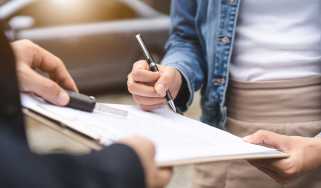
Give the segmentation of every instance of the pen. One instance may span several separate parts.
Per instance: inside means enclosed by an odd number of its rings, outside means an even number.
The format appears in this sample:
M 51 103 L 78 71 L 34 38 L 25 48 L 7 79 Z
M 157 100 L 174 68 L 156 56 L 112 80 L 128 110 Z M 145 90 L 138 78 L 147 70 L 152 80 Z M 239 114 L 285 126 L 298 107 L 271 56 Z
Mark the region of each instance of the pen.
M 151 55 L 144 42 L 141 35 L 137 33 L 136 38 L 142 50 L 149 65 L 150 71 L 157 72 L 159 72 L 156 61 L 154 59 Z M 175 113 L 176 111 L 176 109 L 174 101 L 172 96 L 169 90 L 167 90 L 166 93 L 166 99 L 169 106 Z

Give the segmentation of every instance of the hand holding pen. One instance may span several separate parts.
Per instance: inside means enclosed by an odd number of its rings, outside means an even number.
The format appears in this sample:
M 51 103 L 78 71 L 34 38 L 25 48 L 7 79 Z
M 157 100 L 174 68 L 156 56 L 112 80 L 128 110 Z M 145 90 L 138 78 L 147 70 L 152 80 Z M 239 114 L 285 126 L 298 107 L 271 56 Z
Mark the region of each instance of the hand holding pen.
M 145 57 L 148 60 L 144 61 L 142 60 L 135 63 L 133 67 L 132 71 L 128 76 L 128 90 L 133 96 L 134 101 L 144 109 L 148 111 L 159 107 L 167 103 L 170 105 L 174 105 L 171 99 L 175 99 L 179 91 L 182 84 L 182 78 L 180 73 L 174 68 L 166 66 L 160 65 L 156 65 L 155 60 L 151 56 L 144 53 Z M 175 111 L 175 105 L 173 108 L 170 106 Z M 141 43 L 139 47 L 142 47 Z M 152 72 L 156 70 L 158 72 Z M 145 52 L 145 50 L 142 51 Z

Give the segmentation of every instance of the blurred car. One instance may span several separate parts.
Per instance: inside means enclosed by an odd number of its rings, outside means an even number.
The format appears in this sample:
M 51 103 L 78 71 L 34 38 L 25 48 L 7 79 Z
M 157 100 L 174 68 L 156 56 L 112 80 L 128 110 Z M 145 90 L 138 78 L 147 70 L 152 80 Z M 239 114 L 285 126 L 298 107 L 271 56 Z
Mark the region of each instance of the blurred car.
M 137 0 L 11 0 L 0 3 L 0 19 L 4 19 L 12 31 L 11 33 L 15 39 L 29 39 L 50 51 L 62 59 L 63 59 L 72 75 L 75 79 L 81 91 L 88 93 L 94 93 L 126 88 L 127 75 L 130 71 L 133 63 L 139 58 L 143 57 L 142 53 L 135 39 L 136 33 L 141 33 L 154 56 L 159 60 L 163 55 L 163 48 L 167 39 L 170 25 L 168 16 L 155 10 L 141 1 Z

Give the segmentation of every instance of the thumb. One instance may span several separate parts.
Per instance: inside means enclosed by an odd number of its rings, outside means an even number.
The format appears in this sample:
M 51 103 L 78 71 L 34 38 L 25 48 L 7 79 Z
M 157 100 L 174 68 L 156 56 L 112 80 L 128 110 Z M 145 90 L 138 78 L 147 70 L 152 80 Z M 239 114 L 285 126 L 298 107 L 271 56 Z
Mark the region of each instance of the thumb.
M 283 143 L 286 143 L 286 136 L 278 134 L 268 131 L 259 131 L 251 135 L 244 137 L 243 140 L 249 143 L 270 147 L 281 150 L 283 149 Z
M 171 85 L 172 80 L 171 76 L 169 72 L 165 72 L 161 74 L 159 79 L 158 80 L 155 85 L 155 89 L 156 93 L 162 97 L 165 97 L 166 96 L 166 92 L 170 87 L 170 83 Z
M 158 174 L 156 180 L 155 187 L 164 187 L 169 184 L 170 181 L 173 173 L 172 168 L 163 168 L 158 170 Z
M 49 102 L 60 106 L 64 106 L 68 104 L 69 102 L 69 96 L 66 91 L 62 88 L 55 82 L 37 73 L 32 70 L 31 69 L 28 75 L 29 79 L 25 80 L 24 87 L 28 92 L 31 92 L 36 94 Z

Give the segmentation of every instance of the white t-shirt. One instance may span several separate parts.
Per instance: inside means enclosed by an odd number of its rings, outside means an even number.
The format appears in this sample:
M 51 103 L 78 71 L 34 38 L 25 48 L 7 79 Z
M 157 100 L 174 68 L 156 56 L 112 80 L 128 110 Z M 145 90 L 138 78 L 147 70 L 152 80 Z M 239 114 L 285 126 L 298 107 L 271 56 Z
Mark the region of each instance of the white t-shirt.
M 257 81 L 268 80 L 289 79 L 317 75 L 321 75 L 321 0 L 310 0 L 306 1 L 302 0 L 242 0 L 241 5 L 239 19 L 236 33 L 235 48 L 233 54 L 230 70 L 232 79 L 242 81 Z

